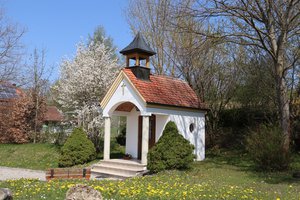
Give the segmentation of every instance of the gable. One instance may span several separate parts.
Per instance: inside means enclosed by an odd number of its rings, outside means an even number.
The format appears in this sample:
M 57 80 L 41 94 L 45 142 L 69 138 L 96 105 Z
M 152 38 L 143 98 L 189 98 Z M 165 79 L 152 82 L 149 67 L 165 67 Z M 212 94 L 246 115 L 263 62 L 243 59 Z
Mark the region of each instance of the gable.
M 102 109 L 103 109 L 103 116 L 108 116 L 112 114 L 112 112 L 116 110 L 120 105 L 124 103 L 129 102 L 133 104 L 142 112 L 145 108 L 146 103 L 145 102 L 141 95 L 139 94 L 130 81 L 123 72 L 121 72 L 116 79 L 107 93 L 103 99 L 100 104 Z
M 104 109 L 107 104 L 118 88 L 119 88 L 120 91 L 121 83 L 122 83 L 131 87 L 144 102 L 145 102 L 144 98 L 139 93 L 129 79 L 123 71 L 121 71 L 111 86 L 101 102 L 100 103 L 102 109 Z M 126 84 L 125 82 L 126 80 Z

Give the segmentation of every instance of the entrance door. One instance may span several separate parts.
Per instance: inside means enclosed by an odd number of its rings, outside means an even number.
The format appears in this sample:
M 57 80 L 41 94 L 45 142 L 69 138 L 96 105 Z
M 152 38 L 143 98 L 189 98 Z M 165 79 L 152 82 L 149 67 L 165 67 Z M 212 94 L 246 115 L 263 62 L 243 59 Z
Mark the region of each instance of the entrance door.
M 150 150 L 154 145 L 155 143 L 156 133 L 155 135 L 156 127 L 156 117 L 157 116 L 153 115 L 149 117 L 149 141 L 148 145 Z M 138 123 L 138 159 L 141 159 L 142 143 L 142 136 L 143 122 L 143 117 L 141 116 L 139 116 Z

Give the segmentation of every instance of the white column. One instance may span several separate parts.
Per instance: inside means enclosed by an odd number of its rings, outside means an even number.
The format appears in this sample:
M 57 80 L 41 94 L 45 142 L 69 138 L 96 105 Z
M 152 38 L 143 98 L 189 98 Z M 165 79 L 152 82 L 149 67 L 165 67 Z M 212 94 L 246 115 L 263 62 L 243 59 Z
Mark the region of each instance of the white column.
M 143 123 L 142 132 L 142 150 L 141 155 L 142 153 L 141 158 L 141 164 L 147 164 L 148 145 L 149 143 L 149 116 L 143 116 L 143 121 L 142 125 Z
M 104 141 L 104 160 L 109 160 L 110 158 L 110 143 L 111 127 L 111 121 L 110 117 L 106 117 L 104 118 L 105 120 L 105 124 Z

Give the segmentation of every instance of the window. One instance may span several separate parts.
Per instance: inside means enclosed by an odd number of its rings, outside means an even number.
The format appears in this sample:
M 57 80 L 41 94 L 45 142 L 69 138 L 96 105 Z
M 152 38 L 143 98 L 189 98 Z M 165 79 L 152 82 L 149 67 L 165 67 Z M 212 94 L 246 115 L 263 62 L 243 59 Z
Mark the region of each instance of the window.
M 190 132 L 192 133 L 193 132 L 195 128 L 195 124 L 193 123 L 191 123 L 189 127 Z

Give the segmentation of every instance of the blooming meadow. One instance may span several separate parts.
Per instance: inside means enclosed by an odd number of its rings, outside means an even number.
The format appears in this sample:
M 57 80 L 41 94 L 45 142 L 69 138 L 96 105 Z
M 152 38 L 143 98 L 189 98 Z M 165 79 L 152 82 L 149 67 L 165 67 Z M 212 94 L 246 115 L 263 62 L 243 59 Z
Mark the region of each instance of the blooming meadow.
M 11 180 L 0 183 L 0 187 L 8 187 L 13 191 L 14 199 L 64 199 L 66 193 L 68 189 L 76 184 L 81 183 L 86 184 L 101 192 L 104 198 L 109 199 L 253 199 L 272 199 L 276 200 L 285 199 L 299 199 L 300 195 L 300 188 L 299 183 L 294 183 L 275 187 L 269 184 L 262 182 L 249 182 L 237 184 L 231 184 L 231 177 L 230 173 L 221 175 L 219 180 L 208 179 L 207 175 L 197 176 L 197 172 L 193 171 L 189 172 L 169 171 L 170 172 L 159 173 L 158 175 L 141 177 L 117 181 L 111 180 L 92 181 L 80 180 L 54 180 L 47 182 L 42 182 L 38 180 L 27 179 Z

